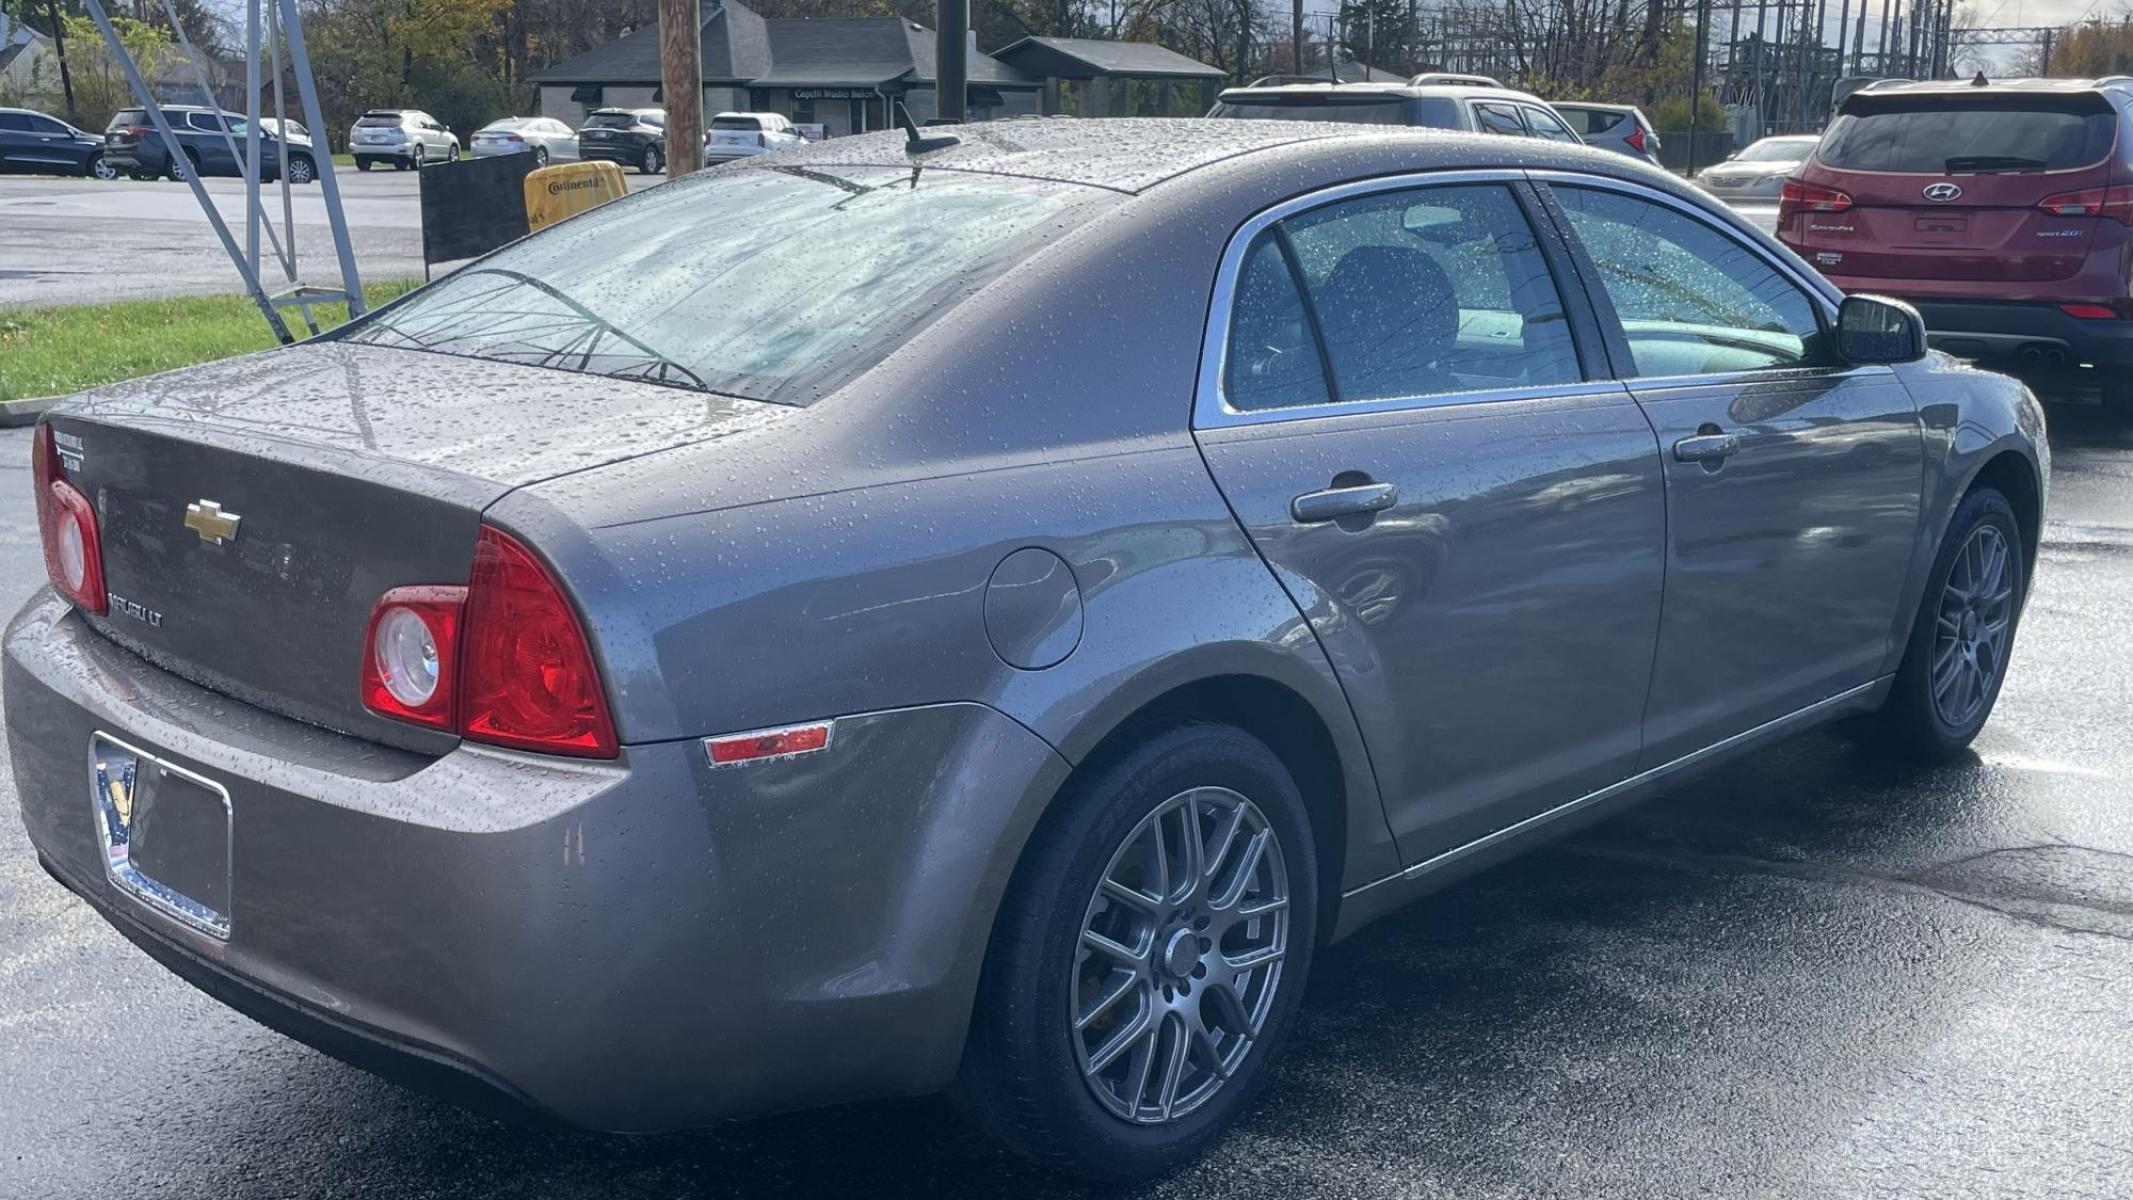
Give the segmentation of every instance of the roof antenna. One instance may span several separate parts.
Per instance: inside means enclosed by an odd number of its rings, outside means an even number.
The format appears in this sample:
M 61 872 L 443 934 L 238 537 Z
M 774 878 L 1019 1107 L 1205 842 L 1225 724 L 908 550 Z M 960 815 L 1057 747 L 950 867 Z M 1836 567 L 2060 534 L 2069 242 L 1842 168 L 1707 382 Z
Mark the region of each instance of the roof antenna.
M 1989 86 L 1989 81 L 1984 71 L 1981 68 L 1971 82 L 1971 86 L 1978 87 L 1984 87 Z
M 896 120 L 906 133 L 906 151 L 910 154 L 918 154 L 946 148 L 960 144 L 960 139 L 951 135 L 921 136 L 907 108 L 901 100 L 893 101 Z

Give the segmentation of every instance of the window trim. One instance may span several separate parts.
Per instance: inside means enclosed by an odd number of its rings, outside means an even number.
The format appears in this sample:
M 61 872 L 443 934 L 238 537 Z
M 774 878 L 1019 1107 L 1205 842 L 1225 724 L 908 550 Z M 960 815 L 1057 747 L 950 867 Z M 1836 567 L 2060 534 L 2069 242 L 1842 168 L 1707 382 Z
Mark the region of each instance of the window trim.
M 1630 180 L 1553 170 L 1536 170 L 1528 173 L 1575 261 L 1584 300 L 1600 326 L 1600 334 L 1607 347 L 1613 382 L 1642 389 L 1731 381 L 1798 378 L 1835 372 L 1872 370 L 1835 361 L 1734 371 L 1654 376 L 1637 376 L 1617 312 L 1596 275 L 1596 266 L 1568 221 L 1568 213 L 1552 190 L 1555 185 L 1618 192 L 1667 207 L 1751 252 L 1805 294 L 1815 311 L 1822 340 L 1831 346 L 1842 293 L 1821 276 L 1805 274 L 1762 242 L 1764 235 L 1729 215 L 1722 221 L 1693 201 Z
M 1516 186 L 1533 182 L 1529 172 L 1515 167 L 1417 172 L 1353 181 L 1296 196 L 1255 213 L 1232 233 L 1219 262 L 1203 337 L 1192 419 L 1193 429 L 1205 430 L 1342 416 L 1554 398 L 1623 395 L 1624 386 L 1615 376 L 1606 330 L 1589 307 L 1588 288 L 1581 277 L 1565 278 L 1564 266 L 1576 266 L 1550 212 L 1535 208 Z M 1506 185 L 1531 228 L 1553 279 L 1584 379 L 1576 383 L 1525 386 L 1404 397 L 1343 400 L 1330 398 L 1324 402 L 1272 409 L 1241 410 L 1230 406 L 1223 389 L 1236 292 L 1245 259 L 1260 234 L 1289 216 L 1376 193 L 1478 183 Z

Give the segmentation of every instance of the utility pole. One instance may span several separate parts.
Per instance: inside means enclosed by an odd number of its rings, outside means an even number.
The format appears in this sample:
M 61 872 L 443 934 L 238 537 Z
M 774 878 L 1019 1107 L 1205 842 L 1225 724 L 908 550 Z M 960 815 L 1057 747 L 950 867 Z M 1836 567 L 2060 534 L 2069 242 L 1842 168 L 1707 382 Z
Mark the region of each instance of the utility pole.
M 967 115 L 968 44 L 970 27 L 970 0 L 938 0 L 936 40 L 936 121 L 943 123 L 962 123 Z M 1132 112 L 1131 84 L 1128 82 L 1128 112 Z
M 67 58 L 63 24 L 56 0 L 47 0 L 46 6 L 53 37 L 68 118 L 71 122 L 77 118 L 77 107 Z
M 669 180 L 700 170 L 703 165 L 704 130 L 700 0 L 658 0 L 663 105 L 665 110 L 666 169 Z
M 1867 0 L 1860 0 L 1860 5 L 1856 20 L 1853 42 L 1852 75 L 1862 74 L 1867 12 Z
M 1686 172 L 1692 177 L 1697 169 L 1699 147 L 1700 103 L 1703 90 L 1703 81 L 1707 42 L 1706 34 L 1709 15 L 1709 0 L 1697 0 L 1697 23 L 1693 42 L 1692 85 L 1689 101 L 1689 148 Z
M 1292 76 L 1302 77 L 1304 73 L 1304 0 L 1292 0 Z M 1244 64 L 1239 62 L 1240 75 L 1244 68 Z

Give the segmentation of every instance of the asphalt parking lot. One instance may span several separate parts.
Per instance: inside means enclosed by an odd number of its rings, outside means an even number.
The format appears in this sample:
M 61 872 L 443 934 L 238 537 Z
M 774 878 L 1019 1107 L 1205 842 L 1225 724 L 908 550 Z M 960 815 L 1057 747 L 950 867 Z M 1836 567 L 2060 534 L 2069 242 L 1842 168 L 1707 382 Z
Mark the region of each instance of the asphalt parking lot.
M 0 176 L 0 306 L 99 303 L 123 299 L 241 291 L 239 277 L 188 187 L 180 182 Z M 423 277 L 419 184 L 415 172 L 342 168 L 336 171 L 359 270 L 365 282 Z M 300 279 L 308 283 L 338 287 L 339 276 L 319 185 L 292 188 Z M 203 182 L 241 246 L 243 238 L 244 186 L 238 179 L 213 177 Z M 278 184 L 261 189 L 267 214 L 279 225 L 282 209 Z M 663 182 L 663 176 L 625 173 L 632 191 Z
M 1887 764 L 1833 732 L 1809 735 L 1448 891 L 1367 930 L 1319 958 L 1298 1034 L 1266 1099 L 1200 1165 L 1146 1192 L 1159 1197 L 2124 1197 L 2133 1168 L 2133 688 L 2133 418 L 2060 402 L 2050 412 L 2056 467 L 2045 545 L 2005 693 L 1972 758 L 1933 770 Z M 932 1101 L 867 1104 L 651 1139 L 531 1131 L 483 1120 L 362 1074 L 260 1028 L 171 978 L 48 879 L 31 859 L 10 781 L 0 787 L 0 1197 L 377 1197 L 1074 1196 L 1085 1190 L 1010 1161 Z M 42 578 L 26 473 L 27 430 L 0 432 L 0 601 L 12 611 Z

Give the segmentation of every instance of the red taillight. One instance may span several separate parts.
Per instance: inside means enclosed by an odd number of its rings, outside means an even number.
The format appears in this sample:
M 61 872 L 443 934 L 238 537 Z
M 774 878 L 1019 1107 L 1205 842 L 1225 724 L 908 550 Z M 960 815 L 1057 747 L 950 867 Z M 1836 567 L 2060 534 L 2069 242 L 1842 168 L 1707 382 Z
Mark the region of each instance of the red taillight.
M 75 605 L 92 614 L 104 614 L 109 609 L 102 573 L 99 529 L 94 510 L 80 490 L 60 476 L 61 467 L 51 425 L 40 422 L 33 435 L 33 477 L 40 531 L 48 574 L 55 587 Z
M 129 136 L 136 138 L 145 138 L 154 132 L 153 126 L 145 125 L 132 125 L 125 128 L 124 132 Z
M 471 578 L 466 586 L 408 586 L 387 592 L 371 611 L 360 690 L 365 707 L 382 715 L 461 733 L 469 739 L 522 749 L 588 757 L 614 757 L 619 747 L 588 639 L 566 595 L 542 561 L 512 536 L 486 524 L 478 532 Z
M 1826 213 L 1844 212 L 1853 206 L 1852 198 L 1842 191 L 1804 183 L 1796 179 L 1787 179 L 1782 183 L 1777 221 L 1781 228 L 1792 215 L 1799 212 Z
M 505 140 L 516 143 L 521 143 L 525 140 L 521 135 L 513 134 L 504 135 Z
M 2111 186 L 2106 188 L 2085 189 L 2055 194 L 2042 199 L 2035 207 L 2054 216 L 2100 216 L 2133 226 L 2133 187 Z
M 1647 135 L 1641 124 L 1633 123 L 1632 130 L 1624 139 L 1630 147 L 1640 153 L 1646 152 L 1647 147 Z
M 2123 314 L 2109 305 L 2081 303 L 2066 303 L 2059 306 L 2064 312 L 2073 317 L 2086 320 L 2115 319 Z
M 462 733 L 469 738 L 518 748 L 584 756 L 611 757 L 617 753 L 617 741 L 590 646 L 570 602 L 544 564 L 516 539 L 490 526 L 483 526 L 477 539 L 474 564 L 467 592 L 459 657 L 458 720 Z
M 368 708 L 381 714 L 442 729 L 456 729 L 455 697 L 458 637 L 467 591 L 463 586 L 400 587 L 387 592 L 371 611 L 362 678 L 362 700 Z

